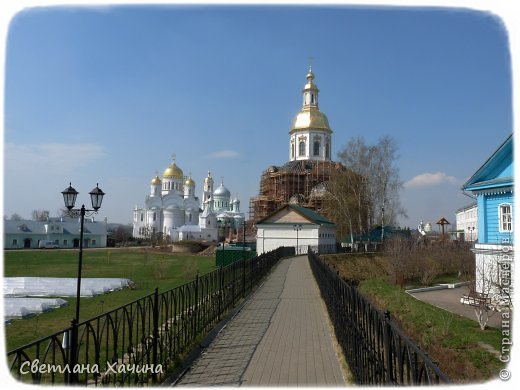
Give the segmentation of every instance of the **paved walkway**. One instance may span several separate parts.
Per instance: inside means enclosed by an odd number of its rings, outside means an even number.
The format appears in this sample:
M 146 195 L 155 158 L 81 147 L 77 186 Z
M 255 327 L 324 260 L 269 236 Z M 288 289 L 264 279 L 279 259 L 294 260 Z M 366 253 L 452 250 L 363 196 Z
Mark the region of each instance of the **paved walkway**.
M 472 320 L 477 321 L 474 307 L 470 305 L 465 305 L 460 302 L 461 297 L 469 293 L 469 286 L 462 286 L 454 289 L 444 289 L 410 293 L 411 295 L 420 300 L 458 315 L 463 316 Z M 491 315 L 489 319 L 488 326 L 498 328 L 500 329 L 502 319 L 500 314 L 496 312 L 490 312 Z
M 344 386 L 345 383 L 338 359 L 333 346 L 324 306 L 321 299 L 306 256 L 283 259 L 237 316 L 232 319 L 177 384 L 177 386 L 336 386 Z

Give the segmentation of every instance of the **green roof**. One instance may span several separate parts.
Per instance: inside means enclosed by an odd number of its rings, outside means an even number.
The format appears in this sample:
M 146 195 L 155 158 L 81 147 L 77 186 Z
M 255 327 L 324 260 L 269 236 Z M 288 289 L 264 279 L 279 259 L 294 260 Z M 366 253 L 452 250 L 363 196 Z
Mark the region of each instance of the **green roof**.
M 313 221 L 313 223 L 320 224 L 334 224 L 334 223 L 323 216 L 310 209 L 295 205 L 289 204 L 288 206 L 290 207 L 307 218 Z

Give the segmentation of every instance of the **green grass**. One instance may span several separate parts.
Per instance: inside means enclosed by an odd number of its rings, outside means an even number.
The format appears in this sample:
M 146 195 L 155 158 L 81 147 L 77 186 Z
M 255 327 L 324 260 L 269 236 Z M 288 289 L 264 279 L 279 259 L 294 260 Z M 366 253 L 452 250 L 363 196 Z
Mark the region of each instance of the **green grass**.
M 413 298 L 397 286 L 391 284 L 381 278 L 373 278 L 362 281 L 359 286 L 360 291 L 379 307 L 390 311 L 392 319 L 398 324 L 409 337 L 432 355 L 434 360 L 439 361 L 440 368 L 455 381 L 480 380 L 485 380 L 496 376 L 503 365 L 493 354 L 483 349 L 478 342 L 487 343 L 499 352 L 501 347 L 501 335 L 500 330 L 492 328 L 481 331 L 477 322 L 456 315 Z
M 391 266 L 384 256 L 374 255 L 355 254 L 353 255 L 328 255 L 323 258 L 340 273 L 342 278 L 358 286 L 359 291 L 381 310 L 389 310 L 392 318 L 408 337 L 429 353 L 443 371 L 455 382 L 482 382 L 496 377 L 503 365 L 497 357 L 483 347 L 482 343 L 487 344 L 497 351 L 501 351 L 501 331 L 490 327 L 482 332 L 477 322 L 451 313 L 418 300 L 412 297 L 395 284 Z M 446 274 L 435 277 L 433 284 L 461 282 L 456 274 Z M 406 288 L 422 286 L 418 280 L 405 280 Z
M 180 285 L 194 279 L 197 272 L 204 274 L 216 269 L 214 257 L 178 254 L 141 249 L 135 250 L 106 249 L 108 250 L 85 250 L 83 256 L 82 277 L 111 277 L 131 279 L 135 284 L 135 289 L 126 289 L 90 298 L 81 298 L 80 321 L 87 319 L 123 305 L 153 292 L 156 287 L 162 292 Z M 78 250 L 31 250 L 29 251 L 4 251 L 4 276 L 77 277 Z M 76 299 L 66 298 L 68 306 L 50 311 L 28 319 L 16 320 L 5 327 L 6 337 L 6 346 L 8 351 L 68 327 L 75 313 Z
M 419 278 L 407 279 L 405 289 L 409 289 L 435 286 L 439 284 L 452 284 L 469 281 L 469 276 L 463 276 L 459 277 L 455 272 L 451 274 L 442 274 L 435 277 L 430 284 L 431 285 L 426 285 L 420 282 Z

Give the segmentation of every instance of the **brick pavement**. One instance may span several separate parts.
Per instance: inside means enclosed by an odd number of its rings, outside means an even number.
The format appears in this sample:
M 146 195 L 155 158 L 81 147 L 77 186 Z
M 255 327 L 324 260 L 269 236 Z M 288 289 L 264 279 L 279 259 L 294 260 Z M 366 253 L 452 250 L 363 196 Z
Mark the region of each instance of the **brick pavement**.
M 300 256 L 282 260 L 240 312 L 225 327 L 176 385 L 183 386 L 344 386 L 345 382 L 332 342 L 324 305 L 323 305 L 306 256 Z
M 452 289 L 444 289 L 409 293 L 411 295 L 420 300 L 458 315 L 463 316 L 472 320 L 477 321 L 474 307 L 470 305 L 460 303 L 461 296 L 469 294 L 469 289 L 467 285 Z M 496 312 L 491 312 L 490 315 L 488 326 L 500 329 L 502 319 L 500 314 Z

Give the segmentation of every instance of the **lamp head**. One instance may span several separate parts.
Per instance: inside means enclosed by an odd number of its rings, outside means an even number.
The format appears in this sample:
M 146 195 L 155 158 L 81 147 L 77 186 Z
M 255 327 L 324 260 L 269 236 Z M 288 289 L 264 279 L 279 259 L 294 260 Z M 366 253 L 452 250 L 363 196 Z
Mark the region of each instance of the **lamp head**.
M 63 196 L 64 200 L 65 206 L 68 210 L 70 210 L 74 207 L 76 199 L 78 193 L 71 185 L 71 183 L 69 183 L 69 187 L 62 191 Z
M 101 207 L 102 201 L 105 194 L 98 186 L 98 183 L 95 188 L 89 193 L 90 195 L 93 209 L 96 211 Z

